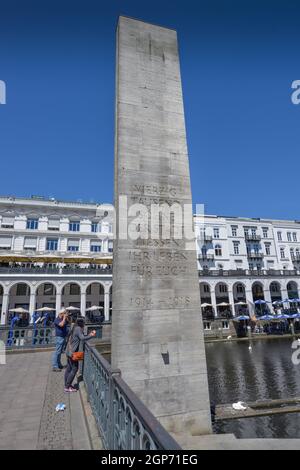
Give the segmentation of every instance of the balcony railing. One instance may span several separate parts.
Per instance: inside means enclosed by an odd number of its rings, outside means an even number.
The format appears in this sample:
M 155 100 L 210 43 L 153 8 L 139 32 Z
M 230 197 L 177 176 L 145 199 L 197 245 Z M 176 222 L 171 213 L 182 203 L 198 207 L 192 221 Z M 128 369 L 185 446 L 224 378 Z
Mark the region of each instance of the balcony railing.
M 245 234 L 245 239 L 248 241 L 259 241 L 261 240 L 261 236 L 260 235 L 252 234 L 248 233 L 250 234 Z
M 256 277 L 260 276 L 261 277 L 265 276 L 269 277 L 292 276 L 300 276 L 300 271 L 296 270 L 275 270 L 271 269 L 267 270 L 214 270 L 204 269 L 198 271 L 200 277 Z
M 6 267 L 0 266 L 0 274 L 96 274 L 112 274 L 112 265 L 108 265 L 107 267 L 99 267 L 102 265 L 95 267 L 80 267 L 77 265 L 72 266 L 59 267 L 55 266 L 45 266 L 41 267 L 37 266 L 12 266 Z
M 247 252 L 247 254 L 248 258 L 253 259 L 262 259 L 264 256 L 265 255 L 261 252 Z
M 201 253 L 199 254 L 198 255 L 198 260 L 205 260 L 207 261 L 214 260 L 214 255 L 212 254 L 207 254 Z
M 83 377 L 87 391 L 89 401 L 105 448 L 111 450 L 180 450 L 180 446 L 162 426 L 152 414 L 134 393 L 122 378 L 119 370 L 113 370 L 111 366 L 95 348 L 85 344 L 85 358 L 83 370 Z
M 12 328 L 8 326 L 0 326 L 0 341 L 3 341 L 6 349 L 11 350 L 36 349 L 39 348 L 54 347 L 55 343 L 55 329 L 50 323 L 47 327 L 31 325 L 21 327 L 16 327 Z M 96 329 L 96 338 L 98 339 L 102 337 L 102 327 L 104 323 L 91 323 L 87 318 L 86 323 L 87 333 L 93 329 Z
M 298 255 L 291 255 L 291 257 L 292 261 L 296 262 L 300 262 L 300 254 Z
M 207 242 L 212 242 L 213 238 L 212 236 L 208 235 L 204 235 L 204 241 Z

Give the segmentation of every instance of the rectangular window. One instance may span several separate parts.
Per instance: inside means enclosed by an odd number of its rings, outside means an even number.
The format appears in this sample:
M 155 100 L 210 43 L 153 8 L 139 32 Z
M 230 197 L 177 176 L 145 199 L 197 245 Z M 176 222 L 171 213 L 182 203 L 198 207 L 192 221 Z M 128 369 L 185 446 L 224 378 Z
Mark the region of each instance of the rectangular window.
M 215 228 L 213 229 L 214 237 L 214 238 L 219 239 L 220 237 L 219 228 Z
M 94 233 L 98 232 L 98 230 L 99 226 L 97 222 L 92 222 L 91 229 L 92 232 Z
M 24 249 L 36 250 L 37 246 L 37 238 L 27 237 L 25 237 L 24 242 Z
M 286 249 L 282 248 L 280 250 L 281 259 L 285 259 L 285 250 Z
M 229 322 L 227 321 L 222 321 L 222 329 L 229 329 Z
M 13 228 L 14 226 L 14 222 L 15 218 L 13 217 L 7 217 L 3 216 L 2 218 L 1 225 L 2 228 Z
M 263 228 L 263 238 L 268 238 L 268 228 Z
M 239 254 L 239 242 L 233 242 L 234 248 L 234 254 L 237 255 Z
M 92 252 L 101 252 L 102 248 L 102 242 L 99 240 L 93 240 L 91 241 L 90 250 Z
M 269 243 L 265 243 L 265 249 L 266 255 L 271 255 L 271 244 Z
M 297 234 L 295 231 L 293 234 L 293 241 L 297 242 Z
M 108 251 L 109 253 L 113 253 L 113 242 L 111 239 L 108 243 Z
M 292 237 L 291 232 L 287 232 L 287 239 L 290 243 L 292 241 Z
M 78 232 L 80 231 L 80 221 L 70 221 L 69 224 L 69 231 Z
M 60 220 L 58 219 L 49 219 L 48 222 L 48 230 L 55 231 L 59 231 L 60 225 Z
M 232 234 L 233 237 L 236 237 L 237 235 L 237 226 L 231 226 Z
M 0 249 L 3 250 L 11 250 L 12 242 L 12 237 L 8 237 L 2 236 L 0 238 Z
M 57 251 L 58 249 L 58 239 L 47 239 L 46 244 L 46 250 L 49 251 Z
M 211 330 L 211 322 L 204 321 L 203 323 L 204 327 L 204 330 Z
M 76 252 L 80 250 L 79 249 L 80 240 L 72 239 L 68 239 L 67 248 L 68 251 Z
M 38 228 L 38 219 L 27 219 L 27 221 L 26 228 L 32 230 L 37 230 Z
M 282 232 L 277 232 L 277 236 L 279 241 L 282 241 Z

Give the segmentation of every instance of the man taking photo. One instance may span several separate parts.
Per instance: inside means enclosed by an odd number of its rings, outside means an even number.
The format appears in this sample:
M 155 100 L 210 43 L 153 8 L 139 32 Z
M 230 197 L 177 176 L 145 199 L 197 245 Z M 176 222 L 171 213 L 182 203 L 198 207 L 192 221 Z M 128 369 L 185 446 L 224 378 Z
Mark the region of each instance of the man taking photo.
M 68 334 L 69 316 L 68 312 L 64 309 L 59 312 L 57 317 L 54 322 L 55 330 L 55 350 L 52 357 L 52 366 L 54 372 L 60 372 L 63 368 L 61 361 L 61 355 L 64 350 L 65 345 Z

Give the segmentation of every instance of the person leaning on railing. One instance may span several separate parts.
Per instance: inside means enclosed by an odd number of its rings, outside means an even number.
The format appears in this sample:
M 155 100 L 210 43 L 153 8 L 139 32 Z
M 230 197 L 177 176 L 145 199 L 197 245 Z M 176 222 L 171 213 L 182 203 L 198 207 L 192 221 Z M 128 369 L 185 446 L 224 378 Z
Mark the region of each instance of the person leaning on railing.
M 84 353 L 79 351 L 82 342 L 91 339 L 96 336 L 96 331 L 94 330 L 88 335 L 84 335 L 83 331 L 85 322 L 84 323 L 84 318 L 78 318 L 70 333 L 68 340 L 66 351 L 67 359 L 67 367 L 65 373 L 65 392 L 68 393 L 73 392 L 77 392 L 76 388 L 71 385 L 75 377 L 79 367 L 79 361 L 83 360 Z

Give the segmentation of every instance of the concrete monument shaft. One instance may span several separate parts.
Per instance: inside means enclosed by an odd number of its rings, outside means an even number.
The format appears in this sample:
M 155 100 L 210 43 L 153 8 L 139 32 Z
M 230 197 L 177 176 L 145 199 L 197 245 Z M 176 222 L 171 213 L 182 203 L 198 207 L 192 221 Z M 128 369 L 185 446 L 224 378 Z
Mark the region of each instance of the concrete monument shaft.
M 148 207 L 152 204 L 191 204 L 190 179 L 177 39 L 176 31 L 153 25 L 125 17 L 120 17 L 117 30 L 116 128 L 115 153 L 115 175 L 116 239 L 114 245 L 113 303 L 112 324 L 112 367 L 120 369 L 124 379 L 169 432 L 176 434 L 207 434 L 211 432 L 210 409 L 195 246 L 194 242 L 187 244 L 185 239 L 178 240 L 171 236 L 169 240 L 133 240 L 120 238 L 120 222 L 122 218 L 119 197 L 125 195 L 128 199 L 128 205 L 139 203 Z

